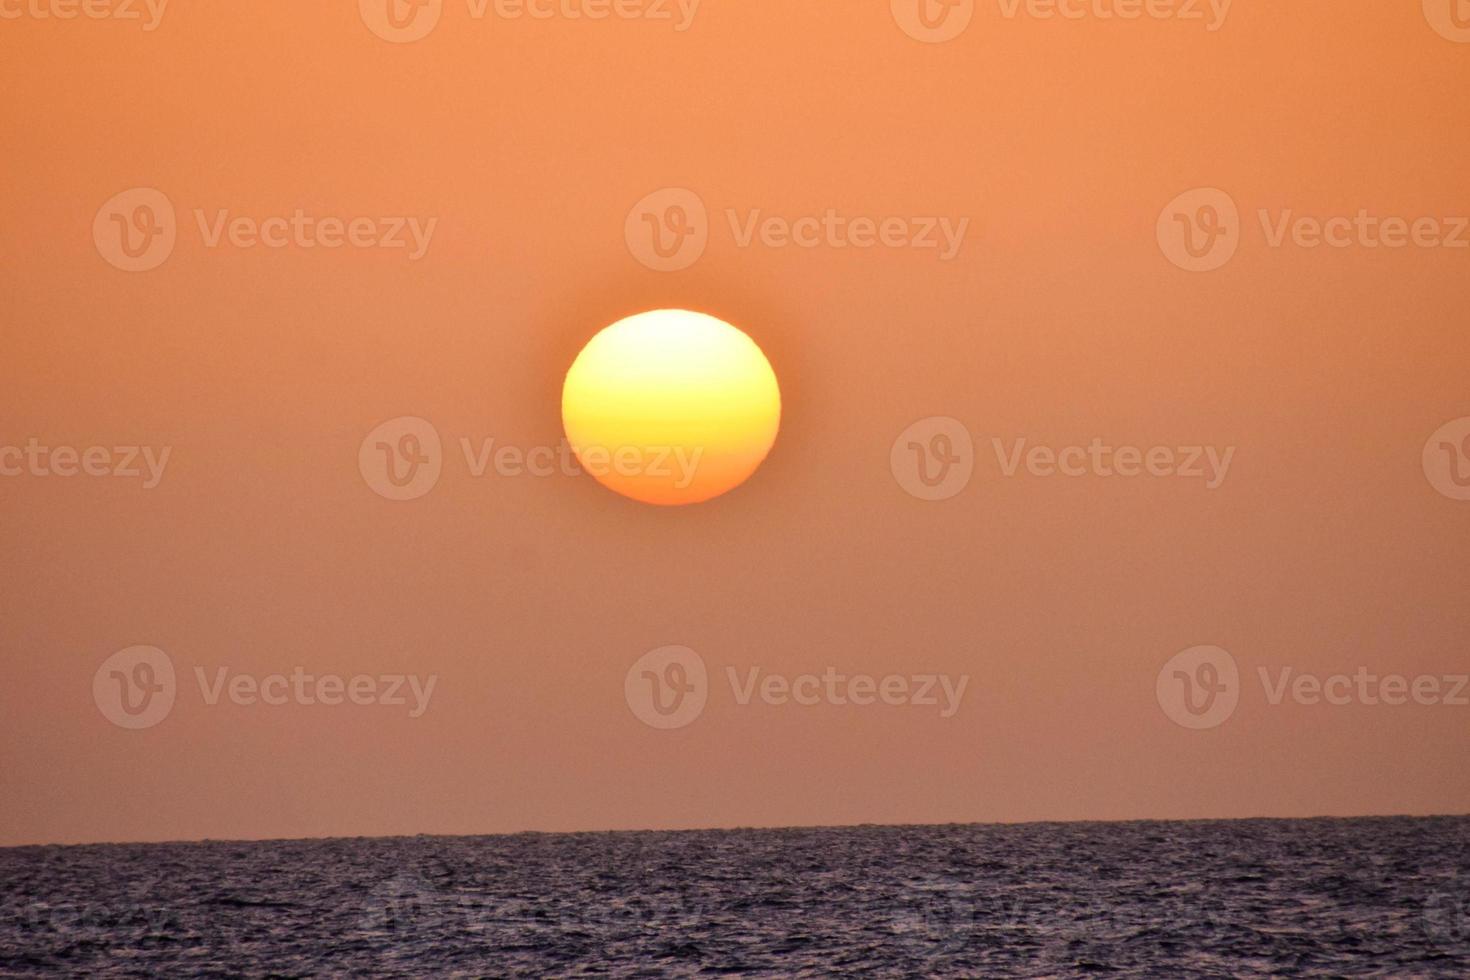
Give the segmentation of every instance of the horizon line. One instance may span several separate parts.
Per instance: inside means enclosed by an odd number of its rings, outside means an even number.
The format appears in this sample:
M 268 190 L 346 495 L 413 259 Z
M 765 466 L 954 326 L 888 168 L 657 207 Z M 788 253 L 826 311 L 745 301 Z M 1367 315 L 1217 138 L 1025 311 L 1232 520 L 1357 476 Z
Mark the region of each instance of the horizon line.
M 600 835 L 636 835 L 838 830 L 967 827 L 1013 827 L 1058 825 L 1286 822 L 1315 822 L 1328 821 L 1470 819 L 1470 812 L 1462 813 L 1401 813 L 1341 815 L 1323 814 L 1301 817 L 1278 816 L 1157 818 L 1024 820 L 1008 821 L 947 821 L 943 822 L 764 825 L 746 825 L 703 827 L 596 829 L 564 831 L 526 830 L 483 833 L 417 833 L 366 835 L 333 835 L 298 837 L 220 838 L 213 837 L 161 840 L 92 841 L 0 844 L 0 851 L 48 848 L 159 846 L 183 844 L 253 844 L 325 842 L 371 840 L 464 839 L 503 838 L 537 836 L 558 837 Z

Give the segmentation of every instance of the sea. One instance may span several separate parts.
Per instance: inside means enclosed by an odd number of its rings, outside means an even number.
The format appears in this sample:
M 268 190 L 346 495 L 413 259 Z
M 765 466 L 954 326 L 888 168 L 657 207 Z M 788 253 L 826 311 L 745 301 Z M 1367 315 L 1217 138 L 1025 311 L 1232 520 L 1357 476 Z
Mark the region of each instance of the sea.
M 1470 977 L 1470 817 L 850 827 L 14 847 L 0 850 L 0 976 L 175 977 L 695 977 Z

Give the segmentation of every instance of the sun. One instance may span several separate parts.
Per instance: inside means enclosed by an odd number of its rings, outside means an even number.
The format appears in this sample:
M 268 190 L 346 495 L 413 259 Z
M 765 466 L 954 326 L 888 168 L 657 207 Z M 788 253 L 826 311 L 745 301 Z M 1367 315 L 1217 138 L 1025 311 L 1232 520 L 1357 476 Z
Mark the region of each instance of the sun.
M 587 343 L 570 367 L 563 387 L 562 412 L 566 435 L 583 468 L 606 487 L 632 499 L 655 505 L 689 505 L 714 498 L 745 482 L 765 459 L 777 436 L 781 412 L 780 390 L 772 366 L 754 341 L 739 329 L 713 316 L 685 310 L 663 309 L 633 315 L 604 328 Z

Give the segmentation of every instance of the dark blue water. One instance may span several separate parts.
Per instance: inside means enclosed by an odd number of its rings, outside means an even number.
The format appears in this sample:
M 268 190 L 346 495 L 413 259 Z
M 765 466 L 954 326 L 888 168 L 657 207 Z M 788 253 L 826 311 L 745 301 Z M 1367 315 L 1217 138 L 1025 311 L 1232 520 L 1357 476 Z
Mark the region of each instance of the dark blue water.
M 832 976 L 1384 976 L 1470 977 L 1470 818 L 1384 819 L 814 829 L 13 848 L 0 850 L 0 974 L 114 976 L 327 975 L 654 976 L 673 975 Z

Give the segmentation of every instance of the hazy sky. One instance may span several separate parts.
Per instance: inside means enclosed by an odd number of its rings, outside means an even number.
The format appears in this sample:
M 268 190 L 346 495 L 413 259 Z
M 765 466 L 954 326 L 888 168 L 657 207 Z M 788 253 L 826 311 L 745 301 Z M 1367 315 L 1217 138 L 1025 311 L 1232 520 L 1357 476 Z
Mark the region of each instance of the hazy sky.
M 567 0 L 543 20 L 454 0 L 416 42 L 357 4 L 169 4 L 157 20 L 39 18 L 51 0 L 0 0 L 0 258 L 0 843 L 764 825 L 1470 811 L 1470 708 L 1453 678 L 1470 670 L 1470 506 L 1453 477 L 1467 475 L 1470 417 L 1470 231 L 1466 231 L 1470 45 L 1415 3 L 1241 3 L 1180 17 L 1039 17 L 1022 4 L 979 2 L 963 32 L 934 44 L 904 5 L 761 2 L 632 3 L 606 19 L 570 18 L 594 0 Z M 766 352 L 782 385 L 783 425 L 773 453 L 748 484 L 708 505 L 662 510 L 619 498 L 586 476 L 474 475 L 462 446 L 558 447 L 561 379 L 583 343 L 620 316 L 658 307 L 696 308 L 741 326 Z M 359 464 L 370 432 L 400 417 L 423 419 L 440 439 L 437 482 L 413 500 L 389 500 Z M 702 712 L 671 729 L 640 720 L 636 661 L 666 644 L 694 650 L 708 671 Z M 175 672 L 171 709 L 133 731 L 108 719 L 109 691 L 150 678 L 107 658 L 139 644 L 161 649 Z M 663 258 L 637 239 L 640 200 L 676 188 L 695 243 L 703 253 Z M 943 433 L 960 462 L 940 501 L 904 463 Z M 307 705 L 291 673 L 341 682 Z M 852 676 L 906 678 L 886 703 Z M 1391 673 L 1421 684 L 1405 705 L 1379 687 Z M 667 193 L 650 204 L 664 231 L 683 231 Z M 800 676 L 818 704 L 770 703 Z M 229 694 L 272 676 L 272 705 Z M 1335 705 L 1292 686 L 1304 673 L 1330 686 Z M 1051 474 L 1036 445 L 1061 453 L 1074 474 Z M 1177 665 L 1170 658 L 1202 644 L 1225 650 Z

